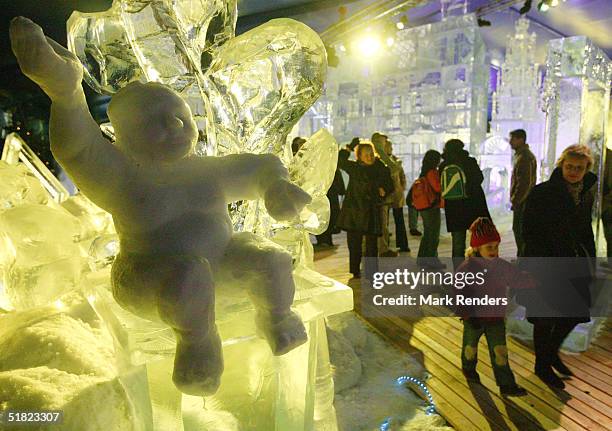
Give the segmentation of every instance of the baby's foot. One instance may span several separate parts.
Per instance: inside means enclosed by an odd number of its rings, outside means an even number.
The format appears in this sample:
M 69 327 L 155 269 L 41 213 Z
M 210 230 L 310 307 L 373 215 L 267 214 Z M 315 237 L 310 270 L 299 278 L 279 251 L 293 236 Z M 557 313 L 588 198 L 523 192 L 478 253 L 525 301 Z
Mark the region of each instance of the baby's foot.
M 223 370 L 223 362 L 221 340 L 215 327 L 204 337 L 193 337 L 177 334 L 177 340 L 176 354 L 174 363 L 173 382 L 180 391 L 189 395 L 200 396 L 211 395 L 216 392 L 220 384 L 220 380 Z
M 307 335 L 302 321 L 298 315 L 291 310 L 283 314 L 272 314 L 265 312 L 258 312 L 256 316 L 256 324 L 259 335 L 266 339 L 274 355 L 279 356 L 287 353 L 307 341 Z

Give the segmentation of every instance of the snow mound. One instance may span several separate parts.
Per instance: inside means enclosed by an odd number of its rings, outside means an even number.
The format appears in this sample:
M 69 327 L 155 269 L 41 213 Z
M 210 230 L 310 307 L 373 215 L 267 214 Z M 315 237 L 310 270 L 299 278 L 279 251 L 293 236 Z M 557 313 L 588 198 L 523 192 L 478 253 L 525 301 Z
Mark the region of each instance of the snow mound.
M 335 370 L 334 381 L 336 386 L 335 405 L 340 431 L 378 431 L 385 420 L 391 418 L 391 431 L 444 431 L 453 429 L 446 426 L 444 419 L 438 415 L 426 415 L 424 411 L 425 404 L 423 400 L 407 387 L 397 385 L 396 379 L 404 374 L 423 379 L 426 373 L 422 366 L 412 357 L 389 344 L 370 329 L 368 325 L 353 312 L 348 312 L 328 318 L 328 325 L 331 329 L 328 339 L 330 347 L 330 360 Z M 344 364 L 351 364 L 350 368 L 356 368 L 352 354 L 356 355 L 361 365 L 362 373 L 357 383 L 345 389 L 345 382 L 350 378 L 342 373 L 352 373 L 353 369 L 343 370 Z M 345 344 L 351 345 L 352 351 L 346 347 Z
M 25 328 L 17 326 L 0 340 L 0 371 L 6 371 L 15 368 L 33 368 L 43 366 L 79 375 L 88 375 L 100 377 L 113 378 L 116 374 L 114 367 L 114 355 L 111 344 L 104 343 L 100 331 L 91 327 L 87 323 L 62 313 L 50 316 Z
M 39 410 L 63 410 L 63 424 L 55 428 L 64 431 L 104 431 L 113 430 L 132 431 L 134 419 L 124 389 L 117 379 L 108 380 L 92 376 L 76 375 L 43 366 L 29 369 L 18 369 L 0 372 L 0 410 L 8 409 L 34 411 Z M 44 429 L 54 430 L 53 426 Z
M 348 339 L 338 332 L 328 327 L 327 332 L 330 359 L 334 383 L 334 388 L 336 393 L 341 392 L 358 384 L 362 374 L 362 365 L 361 361 L 355 352 L 353 346 Z

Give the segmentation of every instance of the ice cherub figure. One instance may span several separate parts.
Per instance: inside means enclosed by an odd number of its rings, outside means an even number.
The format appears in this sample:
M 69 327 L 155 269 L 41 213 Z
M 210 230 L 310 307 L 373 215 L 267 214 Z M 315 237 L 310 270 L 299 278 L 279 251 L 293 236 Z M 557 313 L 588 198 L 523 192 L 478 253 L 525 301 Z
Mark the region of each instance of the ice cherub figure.
M 228 202 L 263 198 L 269 214 L 277 220 L 292 219 L 310 200 L 310 196 L 287 179 L 289 173 L 275 155 L 238 154 L 221 157 L 194 157 L 192 153 L 197 139 L 197 131 L 188 105 L 170 88 L 158 83 L 131 83 L 116 93 L 109 106 L 108 114 L 117 134 L 114 145 L 104 138 L 88 109 L 81 83 L 83 72 L 81 64 L 73 54 L 43 34 L 42 28 L 22 16 L 11 22 L 10 33 L 12 48 L 24 73 L 41 87 L 51 99 L 50 139 L 53 153 L 83 192 L 98 205 L 112 214 L 120 240 L 120 252 L 112 267 L 112 293 L 119 304 L 143 318 L 163 321 L 175 331 L 177 342 L 173 381 L 182 392 L 195 395 L 212 394 L 218 388 L 223 368 L 220 338 L 216 328 L 214 311 L 215 283 L 233 279 L 245 285 L 256 310 L 256 323 L 259 333 L 266 338 L 274 354 L 281 355 L 304 343 L 307 338 L 302 321 L 290 308 L 294 296 L 291 257 L 283 248 L 250 232 L 233 233 L 227 207 Z

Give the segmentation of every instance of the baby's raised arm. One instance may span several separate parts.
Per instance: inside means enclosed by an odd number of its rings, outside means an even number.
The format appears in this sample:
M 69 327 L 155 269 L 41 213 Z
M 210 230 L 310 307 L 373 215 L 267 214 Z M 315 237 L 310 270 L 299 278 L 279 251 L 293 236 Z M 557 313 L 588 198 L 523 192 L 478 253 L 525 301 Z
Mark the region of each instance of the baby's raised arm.
M 11 22 L 10 30 L 11 46 L 23 73 L 39 85 L 51 99 L 50 138 L 52 152 L 80 188 L 99 205 L 108 210 L 110 194 L 116 190 L 127 169 L 127 160 L 119 150 L 102 136 L 100 129 L 90 114 L 81 84 L 83 72 L 80 62 L 72 53 L 51 39 L 47 38 L 40 27 L 26 18 L 18 17 Z
M 271 154 L 235 154 L 216 158 L 215 163 L 215 172 L 223 187 L 226 198 L 228 203 L 240 200 L 253 200 L 264 198 L 267 190 L 272 183 L 279 180 L 287 180 L 288 176 L 288 171 L 279 158 Z
M 222 185 L 226 199 L 228 203 L 240 200 L 247 200 L 264 199 L 266 207 L 271 216 L 278 220 L 285 220 L 297 216 L 303 207 L 311 201 L 310 196 L 299 187 L 289 182 L 287 170 L 279 158 L 271 154 L 238 154 L 218 158 L 214 161 L 215 165 L 215 175 Z

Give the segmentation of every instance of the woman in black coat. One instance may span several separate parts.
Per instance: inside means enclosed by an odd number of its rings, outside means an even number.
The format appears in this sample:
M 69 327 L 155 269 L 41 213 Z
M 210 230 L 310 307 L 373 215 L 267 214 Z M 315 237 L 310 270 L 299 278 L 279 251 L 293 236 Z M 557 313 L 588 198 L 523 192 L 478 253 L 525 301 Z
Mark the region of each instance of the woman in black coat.
M 592 280 L 592 266 L 596 251 L 591 216 L 598 176 L 588 171 L 594 162 L 587 146 L 575 145 L 567 148 L 562 154 L 549 180 L 534 187 L 526 200 L 523 224 L 525 243 L 525 258 L 521 263 L 524 269 L 530 269 L 539 282 L 538 288 L 533 293 L 526 292 L 517 299 L 526 306 L 529 321 L 534 324 L 535 373 L 546 383 L 558 388 L 564 388 L 562 380 L 553 372 L 553 368 L 562 374 L 572 375 L 571 371 L 560 361 L 558 352 L 564 340 L 577 324 L 589 321 L 591 300 L 589 287 Z
M 362 254 L 362 240 L 364 235 L 366 239 L 366 270 L 366 277 L 370 280 L 373 273 L 377 271 L 377 258 L 378 254 L 377 237 L 382 234 L 381 215 L 381 208 L 384 196 L 394 191 L 394 185 L 389 170 L 381 161 L 376 158 L 373 146 L 369 143 L 358 143 L 354 141 L 345 149 L 340 150 L 338 158 L 338 166 L 349 174 L 349 181 L 344 201 L 336 225 L 347 232 L 347 240 L 349 249 L 350 271 L 356 279 L 360 277 L 360 266 Z M 357 161 L 349 161 L 350 151 L 355 149 Z
M 484 179 L 482 172 L 475 158 L 469 156 L 468 152 L 463 150 L 464 144 L 460 139 L 452 139 L 446 142 L 442 156 L 443 161 L 439 167 L 439 171 L 444 177 L 444 168 L 450 165 L 458 165 L 463 171 L 466 178 L 466 183 L 465 187 L 467 198 L 460 200 L 446 200 L 444 204 L 447 230 L 452 236 L 452 257 L 457 258 L 463 258 L 465 254 L 467 231 L 473 222 L 479 217 L 491 218 L 488 209 L 484 192 L 481 186 Z

